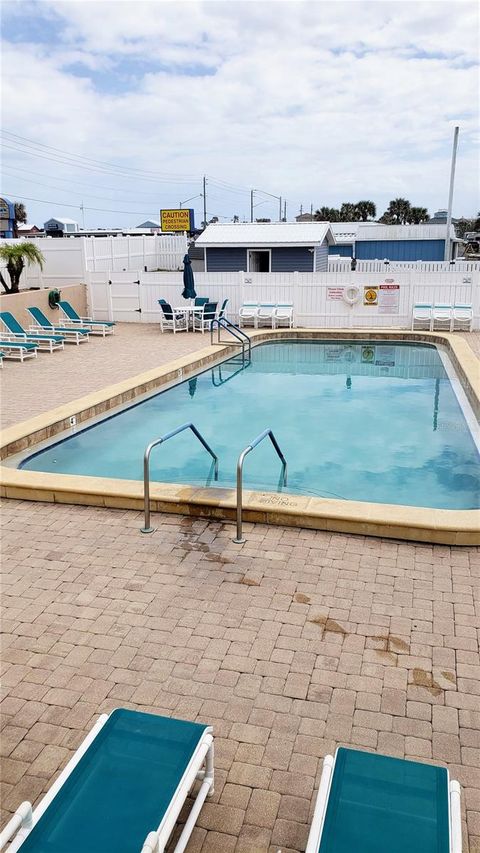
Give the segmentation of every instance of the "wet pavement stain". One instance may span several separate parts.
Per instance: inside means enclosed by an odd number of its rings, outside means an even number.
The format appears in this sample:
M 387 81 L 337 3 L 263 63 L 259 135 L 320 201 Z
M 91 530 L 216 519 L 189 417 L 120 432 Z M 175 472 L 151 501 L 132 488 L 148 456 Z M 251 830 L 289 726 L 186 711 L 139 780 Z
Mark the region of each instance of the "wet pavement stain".
M 296 593 L 294 597 L 295 602 L 303 604 L 309 604 L 311 600 L 309 596 L 302 593 Z
M 325 616 L 318 616 L 309 620 L 310 622 L 319 626 L 322 628 L 322 636 L 326 633 L 334 633 L 346 636 L 347 632 L 338 622 Z
M 413 683 L 417 686 L 425 688 L 433 696 L 439 696 L 443 691 L 439 684 L 434 679 L 431 673 L 429 673 L 422 669 L 417 668 L 413 670 Z

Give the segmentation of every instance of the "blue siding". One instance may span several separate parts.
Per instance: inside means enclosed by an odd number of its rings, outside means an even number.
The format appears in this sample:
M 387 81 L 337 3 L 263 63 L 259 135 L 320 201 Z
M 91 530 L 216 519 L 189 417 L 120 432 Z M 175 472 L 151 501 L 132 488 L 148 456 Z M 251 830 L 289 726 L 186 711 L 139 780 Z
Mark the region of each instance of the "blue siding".
M 313 271 L 313 253 L 306 247 L 282 247 L 280 248 L 272 248 L 271 257 L 271 272 L 291 272 L 295 271 L 304 272 L 309 272 Z
M 212 272 L 221 271 L 247 271 L 247 251 L 245 248 L 233 247 L 223 247 L 221 248 L 206 248 L 206 271 Z
M 345 244 L 343 245 L 329 245 L 329 255 L 337 255 L 341 257 L 353 258 L 353 244 Z
M 373 259 L 382 260 L 386 258 L 392 261 L 444 261 L 444 240 L 381 240 L 371 241 L 357 240 L 355 246 L 355 255 L 358 260 Z
M 315 271 L 328 271 L 328 244 L 326 238 L 319 247 L 318 245 L 315 249 Z

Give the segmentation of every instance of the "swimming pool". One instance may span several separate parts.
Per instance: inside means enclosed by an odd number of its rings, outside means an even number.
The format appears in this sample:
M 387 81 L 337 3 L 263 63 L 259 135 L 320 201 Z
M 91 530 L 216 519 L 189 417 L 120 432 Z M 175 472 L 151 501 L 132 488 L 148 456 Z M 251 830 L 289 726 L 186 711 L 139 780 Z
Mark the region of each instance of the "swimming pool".
M 151 453 L 151 479 L 165 483 L 230 488 L 234 487 L 237 455 L 266 427 L 271 427 L 288 462 L 287 493 L 344 500 L 450 509 L 476 509 L 479 505 L 479 453 L 467 421 L 468 411 L 444 353 L 433 345 L 392 341 L 300 340 L 262 343 L 253 349 L 251 363 L 242 364 L 237 356 L 69 436 L 21 461 L 20 467 L 26 470 L 141 481 L 144 448 L 151 440 L 188 421 L 193 421 L 219 458 L 219 480 L 215 483 L 210 458 L 190 432 L 181 434 Z M 245 488 L 274 492 L 281 491 L 279 460 L 266 441 L 246 461 L 244 477 Z

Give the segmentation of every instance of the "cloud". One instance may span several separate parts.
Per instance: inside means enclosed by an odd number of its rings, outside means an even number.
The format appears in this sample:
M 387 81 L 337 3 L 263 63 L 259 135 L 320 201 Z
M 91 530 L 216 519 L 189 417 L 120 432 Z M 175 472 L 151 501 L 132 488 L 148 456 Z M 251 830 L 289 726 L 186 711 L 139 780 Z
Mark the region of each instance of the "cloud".
M 118 198 L 134 204 L 136 194 L 158 191 L 158 206 L 176 204 L 180 198 L 200 192 L 200 178 L 205 173 L 245 189 L 230 192 L 210 181 L 211 214 L 248 214 L 248 187 L 257 186 L 288 199 L 292 216 L 301 204 L 336 204 L 359 197 L 372 197 L 382 212 L 391 197 L 401 194 L 433 210 L 446 205 L 453 124 L 460 118 L 461 129 L 455 199 L 455 214 L 474 214 L 479 204 L 472 175 L 477 173 L 476 146 L 478 131 L 478 69 L 475 65 L 478 15 L 475 3 L 456 3 L 454 16 L 443 2 L 252 2 L 129 2 L 43 2 L 5 5 L 4 84 L 3 97 L 4 125 L 14 132 L 58 148 L 134 168 L 172 174 L 172 185 L 118 178 Z M 38 169 L 39 178 L 84 180 L 86 203 L 93 184 L 101 196 L 102 178 L 28 155 L 8 152 L 15 168 Z M 8 178 L 8 188 L 30 196 L 28 180 Z M 51 207 L 30 204 L 40 222 L 51 213 Z M 92 224 L 111 224 L 110 214 L 92 216 Z M 262 215 L 275 215 L 276 204 L 262 206 Z M 139 216 L 153 213 L 138 201 Z M 132 225 L 131 216 L 117 217 L 117 221 Z M 18 5 L 29 12 L 19 19 Z

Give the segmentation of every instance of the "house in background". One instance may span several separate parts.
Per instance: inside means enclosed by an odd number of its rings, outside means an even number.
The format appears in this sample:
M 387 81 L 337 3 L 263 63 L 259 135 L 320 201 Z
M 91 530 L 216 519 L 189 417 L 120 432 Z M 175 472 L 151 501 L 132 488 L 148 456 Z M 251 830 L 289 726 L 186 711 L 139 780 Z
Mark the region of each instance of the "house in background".
M 57 237 L 61 237 L 76 233 L 79 229 L 78 223 L 72 219 L 64 218 L 61 220 L 56 218 L 52 218 L 44 223 L 44 229 L 47 235 L 48 236 Z
M 354 257 L 358 260 L 384 260 L 405 262 L 418 261 L 444 261 L 446 224 L 433 224 L 429 222 L 416 225 L 388 225 L 372 222 L 331 223 L 331 228 L 335 238 L 335 245 L 329 248 L 329 254 L 349 258 Z M 452 224 L 449 239 L 449 259 L 455 259 L 457 252 L 458 244 L 463 242 L 456 237 L 454 227 Z
M 329 222 L 290 223 L 279 222 L 277 223 L 234 223 L 209 225 L 196 240 L 195 247 L 204 249 L 204 271 L 287 272 L 303 272 L 328 271 L 328 247 L 335 242 Z
M 150 229 L 153 233 L 161 230 L 161 226 L 160 222 L 153 220 L 147 220 L 135 227 L 138 229 Z
M 23 223 L 19 223 L 17 226 L 18 237 L 20 238 L 32 236 L 44 236 L 45 234 L 44 230 L 39 228 L 35 225 Z

